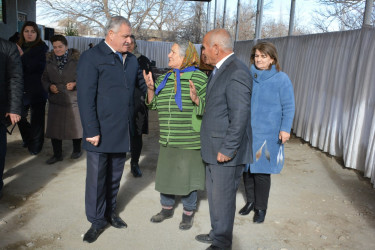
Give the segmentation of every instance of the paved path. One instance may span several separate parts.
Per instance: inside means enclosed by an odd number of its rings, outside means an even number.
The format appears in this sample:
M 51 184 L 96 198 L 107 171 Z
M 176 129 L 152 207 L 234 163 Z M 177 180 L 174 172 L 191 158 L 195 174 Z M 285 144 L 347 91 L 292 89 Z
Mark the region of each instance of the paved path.
M 82 243 L 82 237 L 90 225 L 86 220 L 84 211 L 85 155 L 77 161 L 69 159 L 72 147 L 70 141 L 63 142 L 64 160 L 53 165 L 46 165 L 45 162 L 51 155 L 52 150 L 48 139 L 41 154 L 37 156 L 30 156 L 25 148 L 21 147 L 20 136 L 16 128 L 14 135 L 8 137 L 8 153 L 6 162 L 4 195 L 0 202 L 0 249 L 156 249 L 160 250 L 179 249 L 204 249 L 209 246 L 193 240 L 196 234 L 209 232 L 210 225 L 207 199 L 203 191 L 199 193 L 199 208 L 196 214 L 193 228 L 187 232 L 177 229 L 182 215 L 182 204 L 176 207 L 174 217 L 159 224 L 150 223 L 150 217 L 160 210 L 159 195 L 154 189 L 155 170 L 158 152 L 158 127 L 156 113 L 150 111 L 150 134 L 144 137 L 144 148 L 140 165 L 144 176 L 136 179 L 130 173 L 129 160 L 126 164 L 118 198 L 118 211 L 128 225 L 128 229 L 117 229 L 109 227 L 94 244 Z M 368 179 L 364 179 L 354 171 L 342 168 L 336 160 L 300 141 L 295 137 L 286 146 L 286 166 L 281 174 L 272 176 L 272 183 L 268 213 L 264 224 L 256 225 L 252 223 L 253 213 L 245 217 L 236 215 L 234 232 L 233 249 L 375 249 L 375 191 L 371 186 Z M 237 196 L 237 212 L 245 203 L 242 183 Z

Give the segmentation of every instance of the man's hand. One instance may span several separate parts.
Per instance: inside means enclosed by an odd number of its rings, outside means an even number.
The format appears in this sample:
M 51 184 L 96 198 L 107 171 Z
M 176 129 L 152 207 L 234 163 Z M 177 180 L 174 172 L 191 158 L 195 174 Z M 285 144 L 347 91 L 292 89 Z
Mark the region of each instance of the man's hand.
M 91 138 L 86 138 L 86 141 L 90 143 L 94 146 L 98 146 L 100 139 L 100 135 L 96 135 L 98 136 L 95 136 Z
M 50 87 L 50 91 L 55 94 L 59 93 L 57 86 L 53 84 L 51 84 Z
M 76 86 L 76 82 L 70 82 L 66 84 L 66 85 L 67 90 L 71 90 L 70 91 L 74 90 L 75 86 Z
M 19 121 L 20 121 L 21 117 L 20 115 L 11 113 L 6 113 L 5 117 L 8 117 L 9 116 L 12 123 L 12 125 L 13 125 Z
M 280 131 L 279 136 L 280 141 L 281 139 L 282 144 L 283 144 L 290 139 L 290 133 L 288 133 L 284 131 Z
M 218 151 L 217 160 L 219 162 L 226 162 L 231 160 L 231 158 L 222 154 L 219 152 Z
M 199 99 L 196 92 L 196 89 L 193 82 L 190 80 L 189 79 L 190 95 L 191 99 L 198 107 L 199 105 Z

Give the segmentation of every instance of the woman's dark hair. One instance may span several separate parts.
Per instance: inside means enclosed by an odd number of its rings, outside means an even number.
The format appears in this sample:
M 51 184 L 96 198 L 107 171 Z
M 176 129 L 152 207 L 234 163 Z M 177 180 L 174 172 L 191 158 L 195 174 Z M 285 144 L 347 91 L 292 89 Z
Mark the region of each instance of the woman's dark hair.
M 268 42 L 260 42 L 254 46 L 251 51 L 251 56 L 250 60 L 251 64 L 254 64 L 255 62 L 255 54 L 256 50 L 257 50 L 265 54 L 270 56 L 273 60 L 273 62 L 272 64 L 276 66 L 277 71 L 280 71 L 281 69 L 280 65 L 279 64 L 278 56 L 276 47 L 272 43 Z M 271 64 L 269 68 L 270 70 L 271 66 Z
M 22 46 L 25 42 L 25 39 L 23 33 L 26 27 L 29 26 L 33 27 L 34 30 L 37 34 L 36 41 L 35 39 L 34 45 L 33 47 L 38 45 L 38 44 L 42 42 L 41 38 L 41 34 L 39 29 L 36 23 L 32 21 L 26 21 L 22 27 L 20 34 L 20 38 L 17 44 L 22 47 Z
M 62 35 L 55 35 L 50 38 L 50 42 L 53 44 L 54 42 L 59 41 L 65 45 L 66 46 L 68 46 L 68 43 L 66 38 Z

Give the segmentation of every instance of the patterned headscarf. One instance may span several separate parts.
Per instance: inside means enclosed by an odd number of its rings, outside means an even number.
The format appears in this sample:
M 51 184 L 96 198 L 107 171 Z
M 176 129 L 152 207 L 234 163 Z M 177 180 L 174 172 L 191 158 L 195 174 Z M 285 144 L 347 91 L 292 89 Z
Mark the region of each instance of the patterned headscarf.
M 180 77 L 180 73 L 189 72 L 198 70 L 199 62 L 199 56 L 196 50 L 194 45 L 189 41 L 189 44 L 187 50 L 186 48 L 185 56 L 181 65 L 180 69 L 171 69 L 166 75 L 161 83 L 155 91 L 155 94 L 158 95 L 160 91 L 164 88 L 168 79 L 172 72 L 174 72 L 175 76 L 175 85 L 174 83 L 175 91 L 175 101 L 179 109 L 182 111 L 181 87 Z
M 189 44 L 187 49 L 186 50 L 185 56 L 182 63 L 181 68 L 182 69 L 192 66 L 198 67 L 200 61 L 199 56 L 194 45 L 189 41 Z

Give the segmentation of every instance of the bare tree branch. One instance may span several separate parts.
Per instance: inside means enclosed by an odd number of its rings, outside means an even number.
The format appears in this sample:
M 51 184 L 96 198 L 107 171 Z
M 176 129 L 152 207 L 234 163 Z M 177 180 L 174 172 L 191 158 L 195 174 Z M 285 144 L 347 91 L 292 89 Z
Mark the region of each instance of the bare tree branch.
M 365 0 L 318 0 L 319 4 L 325 7 L 315 10 L 314 23 L 315 27 L 324 32 L 329 31 L 333 24 L 333 23 L 337 22 L 340 30 L 347 30 L 358 29 L 362 27 L 363 19 L 365 8 Z M 372 23 L 375 24 L 375 11 L 373 7 L 372 16 Z

